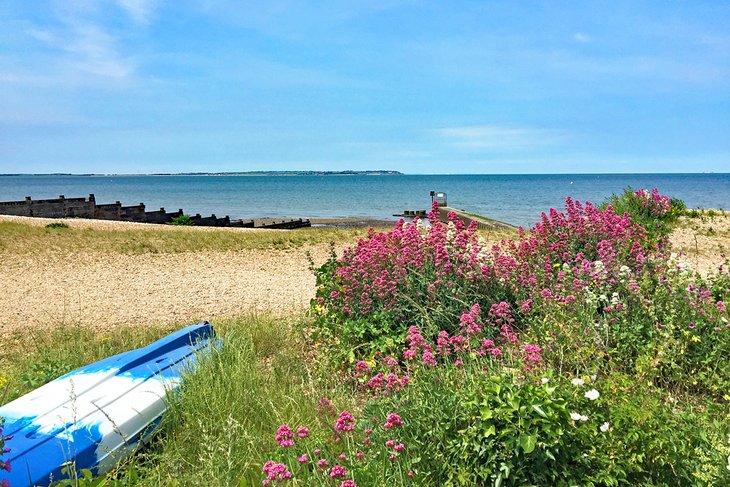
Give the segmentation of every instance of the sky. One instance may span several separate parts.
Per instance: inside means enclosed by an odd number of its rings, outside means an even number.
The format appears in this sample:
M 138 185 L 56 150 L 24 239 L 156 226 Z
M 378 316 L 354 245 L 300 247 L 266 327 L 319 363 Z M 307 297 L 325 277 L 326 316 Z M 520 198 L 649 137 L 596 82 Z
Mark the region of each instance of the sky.
M 730 172 L 730 1 L 566 1 L 322 0 L 315 2 L 292 0 L 3 0 L 0 4 L 0 173 L 92 173 L 218 172 L 264 170 L 396 170 L 408 173 L 510 173 Z

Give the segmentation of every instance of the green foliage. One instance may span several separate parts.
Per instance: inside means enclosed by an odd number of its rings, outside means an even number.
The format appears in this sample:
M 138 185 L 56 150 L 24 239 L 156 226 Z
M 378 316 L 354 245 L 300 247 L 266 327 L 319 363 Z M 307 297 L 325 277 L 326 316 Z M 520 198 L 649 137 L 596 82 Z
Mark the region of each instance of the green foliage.
M 70 228 L 68 227 L 70 226 L 63 222 L 53 222 L 46 225 L 45 228 L 52 229 L 57 229 Z
M 21 377 L 21 383 L 25 386 L 31 389 L 36 388 L 58 377 L 73 369 L 68 363 L 48 357 L 44 357 L 39 361 L 30 363 L 28 369 Z
M 184 214 L 172 218 L 168 223 L 168 225 L 187 226 L 193 226 L 194 224 L 193 220 L 191 219 L 190 215 Z
M 612 195 L 604 201 L 600 208 L 605 209 L 609 204 L 619 216 L 626 212 L 635 223 L 642 225 L 645 229 L 650 242 L 655 242 L 660 238 L 666 238 L 675 226 L 679 217 L 686 213 L 686 206 L 682 200 L 659 195 L 655 191 L 651 192 L 644 190 L 635 191 L 628 186 L 621 195 Z

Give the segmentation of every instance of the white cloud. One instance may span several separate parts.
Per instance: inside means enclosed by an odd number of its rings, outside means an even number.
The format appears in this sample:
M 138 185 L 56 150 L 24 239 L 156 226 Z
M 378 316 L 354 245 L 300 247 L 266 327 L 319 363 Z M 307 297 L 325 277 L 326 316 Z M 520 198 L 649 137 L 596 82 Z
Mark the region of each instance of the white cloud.
M 519 127 L 507 125 L 473 125 L 471 126 L 462 126 L 441 128 L 434 130 L 437 134 L 451 141 L 459 147 L 477 149 L 516 149 L 556 143 L 565 137 L 564 133 L 554 130 Z
M 575 33 L 573 37 L 577 42 L 586 43 L 591 42 L 592 40 L 591 36 L 578 32 L 580 33 Z
M 149 24 L 152 16 L 159 3 L 159 0 L 116 0 L 119 7 L 126 11 L 135 22 L 142 24 Z

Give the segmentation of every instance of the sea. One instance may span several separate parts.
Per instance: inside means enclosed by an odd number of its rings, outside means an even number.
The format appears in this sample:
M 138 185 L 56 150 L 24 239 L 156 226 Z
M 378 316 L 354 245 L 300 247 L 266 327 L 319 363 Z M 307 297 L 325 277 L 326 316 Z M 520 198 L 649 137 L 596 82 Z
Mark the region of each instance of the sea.
M 125 206 L 143 202 L 149 211 L 163 207 L 170 212 L 182 209 L 188 214 L 229 216 L 233 219 L 267 218 L 351 218 L 397 220 L 393 215 L 408 210 L 428 210 L 431 204 L 430 191 L 446 193 L 447 205 L 527 228 L 540 219 L 541 213 L 552 208 L 563 209 L 566 196 L 585 202 L 600 203 L 612 194 L 619 194 L 626 188 L 658 188 L 660 192 L 683 200 L 689 208 L 730 209 L 730 174 L 705 173 L 701 174 L 563 174 L 541 175 L 198 175 L 0 175 L 0 201 L 22 200 L 27 196 L 37 199 L 55 198 L 62 194 L 68 198 L 95 195 L 97 203 L 112 203 L 119 200 Z

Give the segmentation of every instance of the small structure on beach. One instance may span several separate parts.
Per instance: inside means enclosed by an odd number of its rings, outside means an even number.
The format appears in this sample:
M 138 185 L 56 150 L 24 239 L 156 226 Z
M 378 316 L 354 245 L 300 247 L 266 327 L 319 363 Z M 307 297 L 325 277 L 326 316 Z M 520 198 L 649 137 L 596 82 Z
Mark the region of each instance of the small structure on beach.
M 432 205 L 434 201 L 437 202 L 439 207 L 447 207 L 447 197 L 446 193 L 442 192 L 438 192 L 432 191 L 430 193 L 432 201 Z

